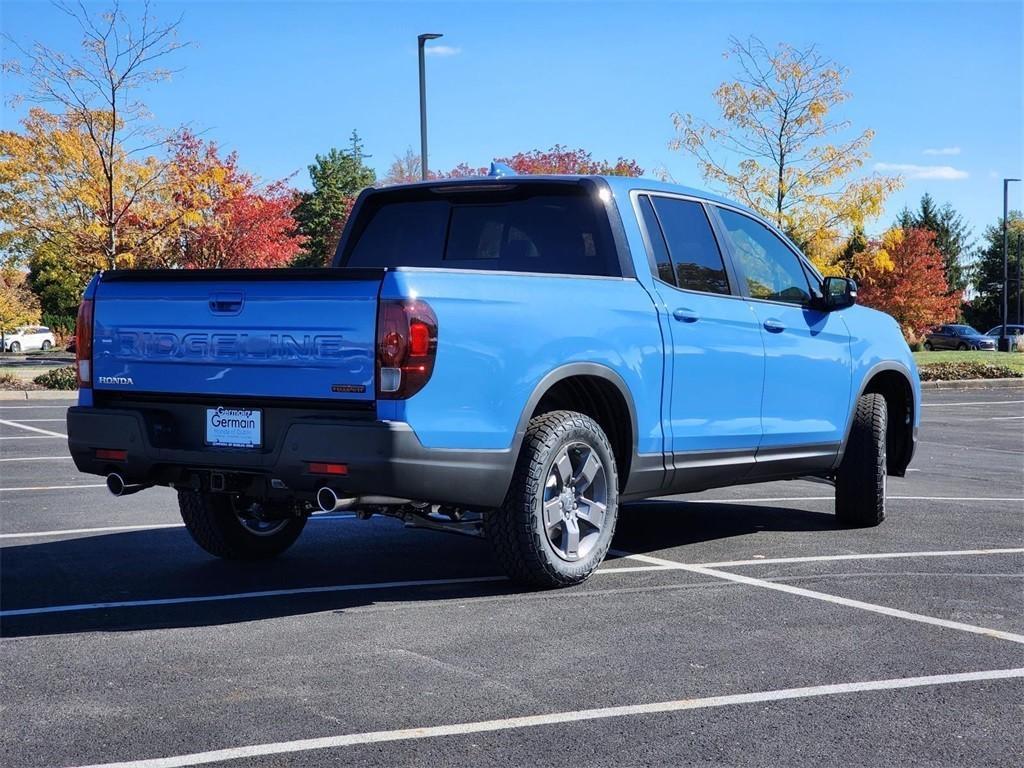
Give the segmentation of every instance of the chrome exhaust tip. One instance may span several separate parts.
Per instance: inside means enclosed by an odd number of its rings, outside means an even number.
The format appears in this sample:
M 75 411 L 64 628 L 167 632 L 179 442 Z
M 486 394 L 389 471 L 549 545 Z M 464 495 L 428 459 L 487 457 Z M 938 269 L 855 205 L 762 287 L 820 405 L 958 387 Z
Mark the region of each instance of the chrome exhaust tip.
M 119 497 L 136 493 L 148 487 L 140 484 L 128 484 L 120 474 L 116 473 L 109 473 L 106 478 L 106 486 L 109 492 L 115 497 Z
M 339 498 L 337 494 L 330 488 L 325 486 L 318 490 L 316 496 L 317 505 L 322 512 L 332 512 L 351 507 L 356 503 L 357 499 L 351 498 Z

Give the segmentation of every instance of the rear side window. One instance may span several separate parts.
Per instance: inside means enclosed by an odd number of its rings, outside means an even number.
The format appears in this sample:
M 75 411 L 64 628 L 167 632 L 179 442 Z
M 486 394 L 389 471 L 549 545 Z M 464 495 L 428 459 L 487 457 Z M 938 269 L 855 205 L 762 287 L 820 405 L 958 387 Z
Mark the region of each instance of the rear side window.
M 622 276 L 604 205 L 587 189 L 565 185 L 518 184 L 495 189 L 416 188 L 377 193 L 368 198 L 341 257 L 340 266 L 356 268 L 375 267 L 437 267 L 602 276 Z
M 702 204 L 693 201 L 657 196 L 652 201 L 664 235 L 675 271 L 677 285 L 682 289 L 721 294 L 730 294 L 730 288 L 722 257 Z
M 655 211 L 649 197 L 645 195 L 639 198 L 640 210 L 652 249 L 650 256 L 652 273 L 661 280 L 672 285 L 676 284 L 674 274 L 674 270 Z

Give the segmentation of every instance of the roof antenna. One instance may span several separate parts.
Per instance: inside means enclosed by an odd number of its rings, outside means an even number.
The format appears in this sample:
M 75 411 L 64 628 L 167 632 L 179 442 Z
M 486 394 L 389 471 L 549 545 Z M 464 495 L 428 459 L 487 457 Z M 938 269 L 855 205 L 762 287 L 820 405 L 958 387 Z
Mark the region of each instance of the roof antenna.
M 499 162 L 491 162 L 488 174 L 489 177 L 500 177 L 517 175 L 515 170 L 506 164 Z

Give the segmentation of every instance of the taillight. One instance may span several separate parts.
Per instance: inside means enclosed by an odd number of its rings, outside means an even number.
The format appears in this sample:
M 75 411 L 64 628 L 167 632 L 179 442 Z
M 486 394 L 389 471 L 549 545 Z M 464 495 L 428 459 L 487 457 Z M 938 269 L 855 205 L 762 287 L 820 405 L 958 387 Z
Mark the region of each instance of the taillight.
M 378 312 L 377 335 L 377 396 L 383 399 L 404 399 L 412 396 L 423 388 L 432 374 L 437 346 L 437 319 L 432 309 L 425 301 L 403 299 L 399 300 L 381 300 Z
M 77 375 L 79 387 L 91 387 L 91 375 L 93 332 L 93 299 L 82 299 L 78 311 L 76 325 L 76 357 Z

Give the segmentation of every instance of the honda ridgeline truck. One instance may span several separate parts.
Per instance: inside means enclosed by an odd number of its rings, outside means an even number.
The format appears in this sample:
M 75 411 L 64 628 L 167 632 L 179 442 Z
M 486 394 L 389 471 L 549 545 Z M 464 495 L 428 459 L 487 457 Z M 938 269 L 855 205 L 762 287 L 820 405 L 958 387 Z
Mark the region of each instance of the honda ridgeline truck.
M 78 321 L 79 402 L 67 416 L 70 451 L 79 470 L 104 476 L 116 496 L 159 485 L 176 489 L 183 521 L 199 546 L 220 558 L 271 558 L 291 545 L 316 510 L 393 515 L 415 525 L 487 536 L 502 567 L 519 582 L 548 587 L 580 583 L 597 568 L 609 549 L 622 502 L 740 484 L 810 476 L 833 482 L 840 525 L 876 526 L 885 516 L 886 475 L 903 476 L 915 449 L 921 386 L 910 353 L 893 318 L 856 304 L 856 285 L 846 278 L 825 277 L 773 226 L 742 206 L 697 190 L 634 178 L 499 175 L 366 190 L 358 199 L 330 267 L 322 269 L 108 271 L 95 277 L 86 289 Z

